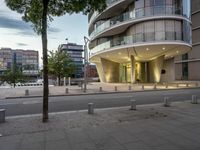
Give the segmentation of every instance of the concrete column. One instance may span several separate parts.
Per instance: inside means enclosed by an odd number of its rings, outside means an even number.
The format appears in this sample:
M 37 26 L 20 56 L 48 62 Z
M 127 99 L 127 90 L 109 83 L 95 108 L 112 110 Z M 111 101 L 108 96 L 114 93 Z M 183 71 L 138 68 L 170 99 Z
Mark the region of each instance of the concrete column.
M 161 56 L 149 62 L 149 76 L 150 82 L 155 83 L 161 82 L 160 81 L 161 75 L 161 71 L 163 67 L 164 57 L 165 56 Z
M 64 81 L 63 86 L 66 86 L 66 77 L 64 77 Z
M 101 82 L 106 82 L 105 76 L 102 65 L 101 60 L 99 62 L 95 62 L 98 74 Z
M 71 77 L 68 77 L 68 85 L 71 86 Z
M 135 59 L 133 55 L 132 54 L 130 58 L 131 60 L 131 83 L 135 83 Z

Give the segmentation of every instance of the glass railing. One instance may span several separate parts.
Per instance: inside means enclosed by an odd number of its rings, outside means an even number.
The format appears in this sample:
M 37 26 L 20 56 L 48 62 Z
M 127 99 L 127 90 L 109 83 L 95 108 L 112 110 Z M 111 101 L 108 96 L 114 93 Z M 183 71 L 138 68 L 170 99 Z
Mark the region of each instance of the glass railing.
M 111 27 L 116 25 L 117 24 L 127 21 L 133 20 L 134 19 L 138 19 L 144 17 L 154 16 L 167 15 L 182 15 L 181 10 L 177 9 L 175 9 L 175 7 L 171 5 L 167 5 L 163 6 L 160 6 L 148 7 L 137 9 L 135 10 L 130 12 L 126 12 L 120 15 L 106 21 L 94 29 L 94 31 L 90 34 L 90 38 L 94 37 L 95 36 L 101 32 Z
M 89 22 L 90 24 L 92 20 L 97 17 L 98 14 L 99 16 L 99 12 L 95 11 L 93 14 L 89 15 Z M 108 0 L 106 1 L 107 7 L 108 7 L 115 4 L 117 2 L 121 0 Z
M 143 33 L 139 33 L 132 35 L 128 36 L 124 36 L 112 39 L 95 47 L 92 49 L 91 50 L 91 56 L 94 55 L 99 52 L 102 51 L 115 47 L 124 45 L 128 45 L 136 43 L 149 42 L 153 42 L 158 41 L 156 42 L 163 41 L 185 41 L 186 43 L 190 43 L 189 39 L 187 38 L 183 38 L 183 33 L 181 32 L 165 32 L 159 31 L 161 32 L 153 32 Z

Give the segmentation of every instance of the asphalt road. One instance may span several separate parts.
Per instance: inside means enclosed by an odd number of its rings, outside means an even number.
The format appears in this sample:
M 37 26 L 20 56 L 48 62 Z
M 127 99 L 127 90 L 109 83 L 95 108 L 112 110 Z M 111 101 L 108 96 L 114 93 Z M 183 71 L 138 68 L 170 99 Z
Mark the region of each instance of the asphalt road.
M 90 101 L 91 102 L 95 104 L 95 108 L 104 108 L 115 107 L 126 106 L 130 105 L 130 99 L 135 99 L 139 105 L 143 104 L 147 104 L 160 103 L 163 101 L 163 97 L 170 97 L 172 101 L 181 101 L 190 100 L 192 95 L 196 95 L 200 98 L 200 89 L 183 89 L 179 90 L 175 90 L 157 91 L 139 92 L 125 93 L 103 94 L 90 95 L 72 96 L 71 96 L 49 97 L 49 112 L 60 112 L 64 111 L 81 110 L 87 109 L 87 105 Z M 8 99 L 0 100 L 0 109 L 4 108 L 5 110 L 6 108 L 6 116 L 26 115 L 31 114 L 38 114 L 42 112 L 42 97 L 38 98 L 28 98 L 12 99 Z

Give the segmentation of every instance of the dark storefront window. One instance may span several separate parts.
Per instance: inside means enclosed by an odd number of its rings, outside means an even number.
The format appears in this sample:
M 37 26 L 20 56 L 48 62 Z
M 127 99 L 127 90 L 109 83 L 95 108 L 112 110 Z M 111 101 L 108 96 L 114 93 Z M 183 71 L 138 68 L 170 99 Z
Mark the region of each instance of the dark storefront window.
M 182 79 L 184 80 L 188 80 L 188 64 L 189 63 L 185 62 L 183 63 L 182 64 Z

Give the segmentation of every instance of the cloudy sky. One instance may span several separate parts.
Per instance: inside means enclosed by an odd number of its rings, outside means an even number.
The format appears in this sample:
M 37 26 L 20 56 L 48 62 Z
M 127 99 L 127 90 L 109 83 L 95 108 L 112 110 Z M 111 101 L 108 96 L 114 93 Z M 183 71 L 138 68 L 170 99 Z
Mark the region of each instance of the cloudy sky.
M 3 47 L 8 47 L 14 49 L 25 49 L 38 50 L 41 58 L 42 52 L 41 37 L 36 34 L 29 23 L 25 23 L 21 18 L 21 15 L 8 9 L 5 4 L 4 0 L 0 0 L 0 48 Z M 49 50 L 53 50 L 57 49 L 58 45 L 62 43 L 66 43 L 66 38 L 68 38 L 68 41 L 71 42 L 80 44 L 84 44 L 84 42 L 83 37 L 88 35 L 87 28 L 87 16 L 86 16 L 79 14 L 75 14 L 71 15 L 67 15 L 60 17 L 54 18 L 54 21 L 50 23 L 50 27 L 48 33 L 48 48 Z

